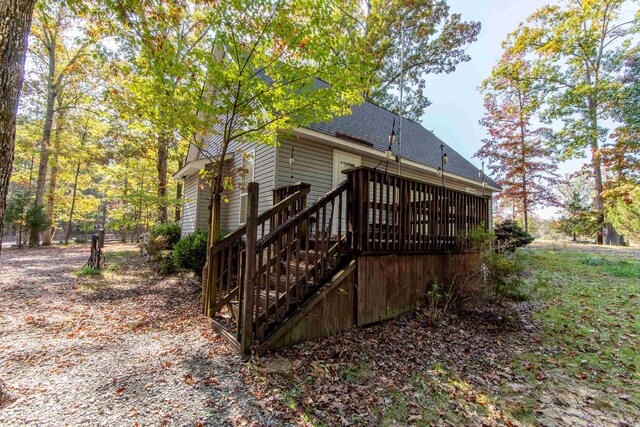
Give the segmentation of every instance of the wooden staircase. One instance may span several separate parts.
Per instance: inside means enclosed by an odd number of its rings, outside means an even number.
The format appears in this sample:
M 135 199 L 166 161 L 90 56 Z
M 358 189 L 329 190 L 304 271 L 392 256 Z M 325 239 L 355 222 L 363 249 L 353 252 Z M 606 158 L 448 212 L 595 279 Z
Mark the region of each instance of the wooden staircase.
M 211 246 L 203 290 L 203 309 L 219 333 L 237 347 L 240 354 L 247 356 L 254 352 L 261 353 L 273 346 L 296 341 L 298 332 L 306 337 L 315 336 L 320 322 L 313 323 L 314 315 L 326 321 L 340 319 L 340 329 L 389 317 L 390 306 L 399 311 L 416 305 L 414 294 L 401 304 L 396 297 L 405 287 L 388 292 L 383 277 L 367 275 L 367 257 L 394 255 L 413 266 L 417 261 L 412 256 L 458 253 L 464 250 L 466 235 L 476 228 L 487 230 L 490 217 L 490 198 L 422 182 L 364 166 L 342 171 L 348 175 L 346 180 L 307 208 L 308 185 L 297 184 L 274 190 L 274 207 L 258 215 L 258 184 L 249 183 L 247 224 Z M 414 285 L 433 273 L 422 264 L 410 269 L 408 280 Z M 332 312 L 321 305 L 322 301 L 341 309 Z M 421 258 L 425 262 L 437 268 L 436 260 Z M 381 264 L 380 257 L 371 266 Z
M 214 244 L 210 249 L 210 254 L 212 285 L 203 290 L 203 308 L 217 332 L 235 346 L 242 355 L 249 356 L 252 351 L 261 353 L 269 349 L 270 339 L 284 325 L 291 325 L 291 320 L 309 299 L 317 296 L 319 290 L 348 264 L 351 258 L 348 254 L 348 234 L 345 229 L 348 185 L 346 180 L 309 207 L 305 207 L 309 186 L 289 188 L 287 197 L 273 195 L 275 200 L 279 200 L 270 210 L 258 215 L 257 210 L 258 185 L 250 184 L 247 224 Z

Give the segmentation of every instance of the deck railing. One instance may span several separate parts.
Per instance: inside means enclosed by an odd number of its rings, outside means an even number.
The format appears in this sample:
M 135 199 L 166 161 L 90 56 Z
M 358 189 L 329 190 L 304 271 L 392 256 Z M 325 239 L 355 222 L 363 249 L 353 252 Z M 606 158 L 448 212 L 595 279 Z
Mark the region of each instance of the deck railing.
M 350 210 L 350 248 L 359 253 L 436 253 L 456 250 L 462 239 L 474 228 L 480 226 L 486 228 L 489 223 L 489 198 L 386 173 L 367 167 L 358 167 L 346 171 L 352 195 L 349 201 Z
M 275 206 L 279 203 L 292 195 L 298 193 L 302 193 L 303 197 L 298 200 L 294 203 L 289 205 L 289 207 L 278 214 L 274 220 L 272 230 L 305 208 L 307 204 L 307 196 L 310 190 L 310 184 L 298 182 L 292 184 L 276 188 L 272 190 L 273 196 L 273 205 Z
M 248 222 L 212 245 L 209 260 L 212 264 L 214 284 L 207 289 L 203 289 L 203 307 L 206 314 L 211 315 L 215 313 L 222 307 L 238 296 L 241 290 L 240 286 L 245 280 L 246 247 L 249 242 L 249 233 L 261 230 L 261 236 L 276 228 L 283 221 L 295 215 L 306 206 L 306 198 L 310 189 L 306 187 L 292 193 L 278 202 L 273 207 L 261 214 L 257 215 L 257 202 L 255 206 L 251 206 L 252 211 Z M 257 200 L 258 184 L 250 184 L 249 193 Z
M 461 241 L 475 227 L 487 227 L 489 223 L 489 198 L 390 174 L 366 167 L 358 167 L 345 171 L 347 179 L 309 207 L 303 206 L 310 189 L 308 185 L 274 191 L 274 207 L 258 215 L 258 183 L 250 183 L 248 190 L 247 224 L 215 244 L 211 249 L 214 272 L 212 295 L 204 294 L 214 314 L 224 306 L 235 304 L 236 331 L 224 335 L 237 346 L 241 354 L 247 354 L 256 341 L 263 340 L 316 290 L 340 264 L 341 255 L 378 254 L 444 253 L 458 249 Z M 257 239 L 260 228 L 262 237 Z
M 348 187 L 347 182 L 343 182 L 313 204 L 286 221 L 255 243 L 255 250 L 247 245 L 247 253 L 255 253 L 255 257 L 247 261 L 247 272 L 245 278 L 244 292 L 245 298 L 241 305 L 243 312 L 243 336 L 239 338 L 242 348 L 247 348 L 253 339 L 263 339 L 270 326 L 283 320 L 290 311 L 290 307 L 300 305 L 309 294 L 310 285 L 322 283 L 325 279 L 326 264 L 346 242 L 346 231 L 343 226 L 343 208 L 346 204 Z

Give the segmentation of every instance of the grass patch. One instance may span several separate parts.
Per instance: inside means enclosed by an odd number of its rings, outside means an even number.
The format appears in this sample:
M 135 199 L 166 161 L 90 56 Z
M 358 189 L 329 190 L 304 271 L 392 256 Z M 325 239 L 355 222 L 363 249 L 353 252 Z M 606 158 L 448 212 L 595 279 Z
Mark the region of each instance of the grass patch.
M 533 385 L 533 393 L 519 401 L 523 406 L 513 410 L 529 418 L 541 395 L 563 393 L 582 390 L 594 395 L 589 405 L 591 409 L 606 408 L 611 412 L 628 419 L 640 417 L 640 326 L 640 264 L 638 260 L 611 255 L 595 255 L 573 250 L 538 250 L 528 252 L 526 258 L 529 270 L 533 273 L 536 286 L 545 288 L 539 295 L 546 301 L 546 307 L 535 315 L 542 322 L 543 328 L 539 351 L 527 353 L 514 366 L 515 371 Z M 562 378 L 562 381 L 550 381 L 549 378 Z
M 366 357 L 364 361 L 363 359 L 358 365 L 352 364 L 347 365 L 339 368 L 338 372 L 339 378 L 343 381 L 354 384 L 363 384 L 372 378 L 373 374 L 370 367 L 367 362 Z
M 94 268 L 87 266 L 85 266 L 75 271 L 74 274 L 79 277 L 94 277 L 101 276 L 102 272 L 102 270 Z
M 425 426 L 440 425 L 444 419 L 451 425 L 468 425 L 469 421 L 492 415 L 495 410 L 492 398 L 459 377 L 456 372 L 444 369 L 436 365 L 430 369 L 414 375 L 405 392 L 394 391 L 389 398 L 392 403 L 384 410 L 381 425 L 385 426 L 402 425 L 409 425 Z

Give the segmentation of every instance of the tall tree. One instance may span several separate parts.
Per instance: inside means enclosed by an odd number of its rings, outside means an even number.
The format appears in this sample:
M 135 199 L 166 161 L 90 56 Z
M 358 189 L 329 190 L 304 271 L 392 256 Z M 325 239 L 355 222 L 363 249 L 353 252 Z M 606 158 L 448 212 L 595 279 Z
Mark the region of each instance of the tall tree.
M 16 118 L 19 98 L 24 76 L 25 55 L 27 47 L 28 37 L 35 0 L 1 0 L 0 5 L 0 16 L 5 17 L 0 20 L 0 253 L 1 253 L 4 217 L 5 213 L 8 188 L 11 175 L 14 153 Z
M 476 41 L 481 27 L 480 22 L 464 21 L 460 14 L 452 13 L 446 0 L 367 0 L 362 5 L 364 9 L 352 23 L 354 32 L 363 33 L 364 41 L 365 55 L 372 56 L 374 63 L 374 70 L 369 76 L 369 86 L 364 94 L 368 99 L 392 111 L 400 112 L 398 96 L 403 68 L 404 72 L 402 86 L 404 90 L 403 107 L 403 115 L 418 121 L 430 103 L 424 90 L 427 74 L 452 73 L 459 64 L 470 60 L 467 50 L 470 44 Z M 403 26 L 407 27 L 404 32 L 404 52 L 400 39 Z M 402 54 L 404 54 L 404 68 L 400 63 Z
M 167 120 L 176 117 L 183 137 L 200 148 L 214 162 L 213 194 L 213 211 L 210 228 L 210 243 L 214 243 L 219 236 L 220 196 L 226 181 L 223 172 L 223 162 L 233 141 L 276 144 L 276 133 L 313 121 L 331 120 L 335 115 L 349 114 L 351 105 L 359 103 L 368 84 L 360 75 L 367 75 L 370 65 L 369 57 L 362 54 L 364 46 L 359 34 L 351 32 L 355 10 L 348 4 L 344 6 L 310 0 L 277 0 L 265 1 L 245 0 L 234 2 L 223 2 L 215 7 L 202 7 L 201 3 L 178 3 L 123 1 L 106 4 L 116 11 L 119 24 L 116 33 L 129 52 L 134 52 L 137 63 L 158 85 L 150 91 L 151 99 Z M 330 84 L 318 82 L 317 77 Z M 188 36 L 181 37 L 188 28 Z M 209 276 L 205 273 L 205 287 Z
M 640 57 L 635 48 L 630 56 L 625 62 L 624 72 L 620 80 L 623 85 L 618 97 L 614 101 L 614 112 L 613 116 L 620 124 L 610 138 L 610 142 L 606 144 L 603 150 L 603 158 L 605 166 L 611 171 L 614 184 L 609 186 L 611 188 L 629 183 L 640 184 Z
M 607 219 L 615 228 L 618 231 L 637 243 L 640 242 L 640 185 L 625 184 L 611 191 L 614 201 L 607 211 Z
M 51 225 L 44 231 L 42 238 L 42 244 L 46 246 L 52 244 L 52 240 L 56 229 L 56 223 L 54 220 L 54 211 L 56 200 L 56 193 L 58 182 L 59 164 L 62 141 L 62 133 L 65 122 L 65 110 L 59 110 L 57 117 L 54 133 L 54 141 L 52 153 L 53 157 L 50 162 L 49 183 L 46 198 L 46 204 L 45 213 Z M 62 97 L 58 97 L 57 103 L 60 107 Z
M 51 138 L 56 110 L 56 102 L 71 80 L 71 76 L 81 70 L 81 61 L 89 55 L 88 48 L 91 42 L 88 38 L 77 37 L 72 34 L 77 29 L 74 25 L 74 18 L 63 1 L 38 2 L 35 13 L 35 20 L 32 36 L 33 42 L 30 48 L 30 53 L 41 68 L 44 87 L 44 118 L 40 151 L 40 157 L 35 194 L 35 205 L 43 207 L 47 183 L 47 175 L 49 164 Z M 38 233 L 35 228 L 31 230 L 29 242 L 30 246 L 35 246 L 40 243 Z
M 627 45 L 638 29 L 637 23 L 638 13 L 637 9 L 628 13 L 634 2 L 622 0 L 563 0 L 559 5 L 545 6 L 537 11 L 511 36 L 516 50 L 528 53 L 535 59 L 534 66 L 537 70 L 537 77 L 546 84 L 548 93 L 548 118 L 562 120 L 565 126 L 558 135 L 561 147 L 561 160 L 583 155 L 586 150 L 589 154 L 595 189 L 594 203 L 600 228 L 604 227 L 603 178 L 601 146 L 608 133 L 602 122 L 610 116 L 612 105 L 611 100 L 618 89 L 617 73 Z M 597 243 L 603 243 L 600 237 Z
M 557 166 L 550 158 L 550 150 L 546 148 L 552 132 L 549 128 L 534 126 L 534 121 L 543 100 L 541 84 L 531 77 L 531 67 L 528 61 L 524 60 L 522 54 L 514 53 L 507 49 L 499 63 L 493 68 L 491 76 L 484 81 L 480 89 L 484 96 L 485 115 L 480 122 L 488 131 L 490 137 L 483 140 L 483 145 L 475 156 L 489 161 L 489 168 L 497 178 L 504 190 L 496 197 L 519 203 L 524 227 L 528 232 L 529 214 L 534 207 L 553 204 L 555 200 L 551 189 L 555 179 Z

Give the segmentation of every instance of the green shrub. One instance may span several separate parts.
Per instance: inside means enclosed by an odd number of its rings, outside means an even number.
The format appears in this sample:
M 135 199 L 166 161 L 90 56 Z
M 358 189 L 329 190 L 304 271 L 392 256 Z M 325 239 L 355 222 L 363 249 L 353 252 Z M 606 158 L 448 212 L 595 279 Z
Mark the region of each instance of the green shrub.
M 463 251 L 470 250 L 476 252 L 487 250 L 491 248 L 496 239 L 495 235 L 490 229 L 485 230 L 485 224 L 482 223 L 471 230 L 465 236 L 457 237 L 457 241 L 462 243 L 460 247 L 462 253 Z
M 176 269 L 173 257 L 173 250 L 165 250 L 158 252 L 157 257 L 159 264 L 158 263 L 159 269 L 160 274 L 169 274 L 174 273 Z
M 78 237 L 74 239 L 74 242 L 77 244 L 84 244 L 86 243 L 86 239 L 82 237 Z
M 494 228 L 494 232 L 496 239 L 496 243 L 507 251 L 513 252 L 516 248 L 525 246 L 533 242 L 534 238 L 527 232 L 516 222 L 512 220 L 505 220 L 504 222 L 497 224 Z
M 173 247 L 181 238 L 181 227 L 179 223 L 168 222 L 155 225 L 150 232 L 150 238 L 152 239 L 156 238 L 160 236 L 164 236 L 167 238 L 167 242 Z
M 151 229 L 147 246 L 147 250 L 150 255 L 155 255 L 162 251 L 172 250 L 175 245 L 181 238 L 181 228 L 179 223 L 163 223 L 156 225 Z
M 184 237 L 177 242 L 173 248 L 173 263 L 176 268 L 190 270 L 201 276 L 206 260 L 206 254 L 208 238 L 208 230 L 200 230 Z
M 486 281 L 492 294 L 498 297 L 504 297 L 516 300 L 526 300 L 530 298 L 525 289 L 525 283 L 523 279 L 524 266 L 522 255 L 517 252 L 513 252 L 499 249 L 497 250 L 487 251 L 483 253 L 481 257 L 486 273 Z
M 26 211 L 26 224 L 28 229 L 32 230 L 36 229 L 38 233 L 42 232 L 50 226 L 50 222 L 48 220 L 43 206 L 38 205 L 34 205 Z
M 436 301 L 441 315 L 444 307 L 448 310 L 452 308 L 460 308 L 474 305 L 488 299 L 505 298 L 520 300 L 528 299 L 526 284 L 523 279 L 524 265 L 522 257 L 513 246 L 513 241 L 499 241 L 492 232 L 484 229 L 484 225 L 480 225 L 458 240 L 462 243 L 460 253 L 450 256 L 445 275 L 447 283 L 437 283 L 432 285 L 432 292 L 427 295 L 430 302 Z

